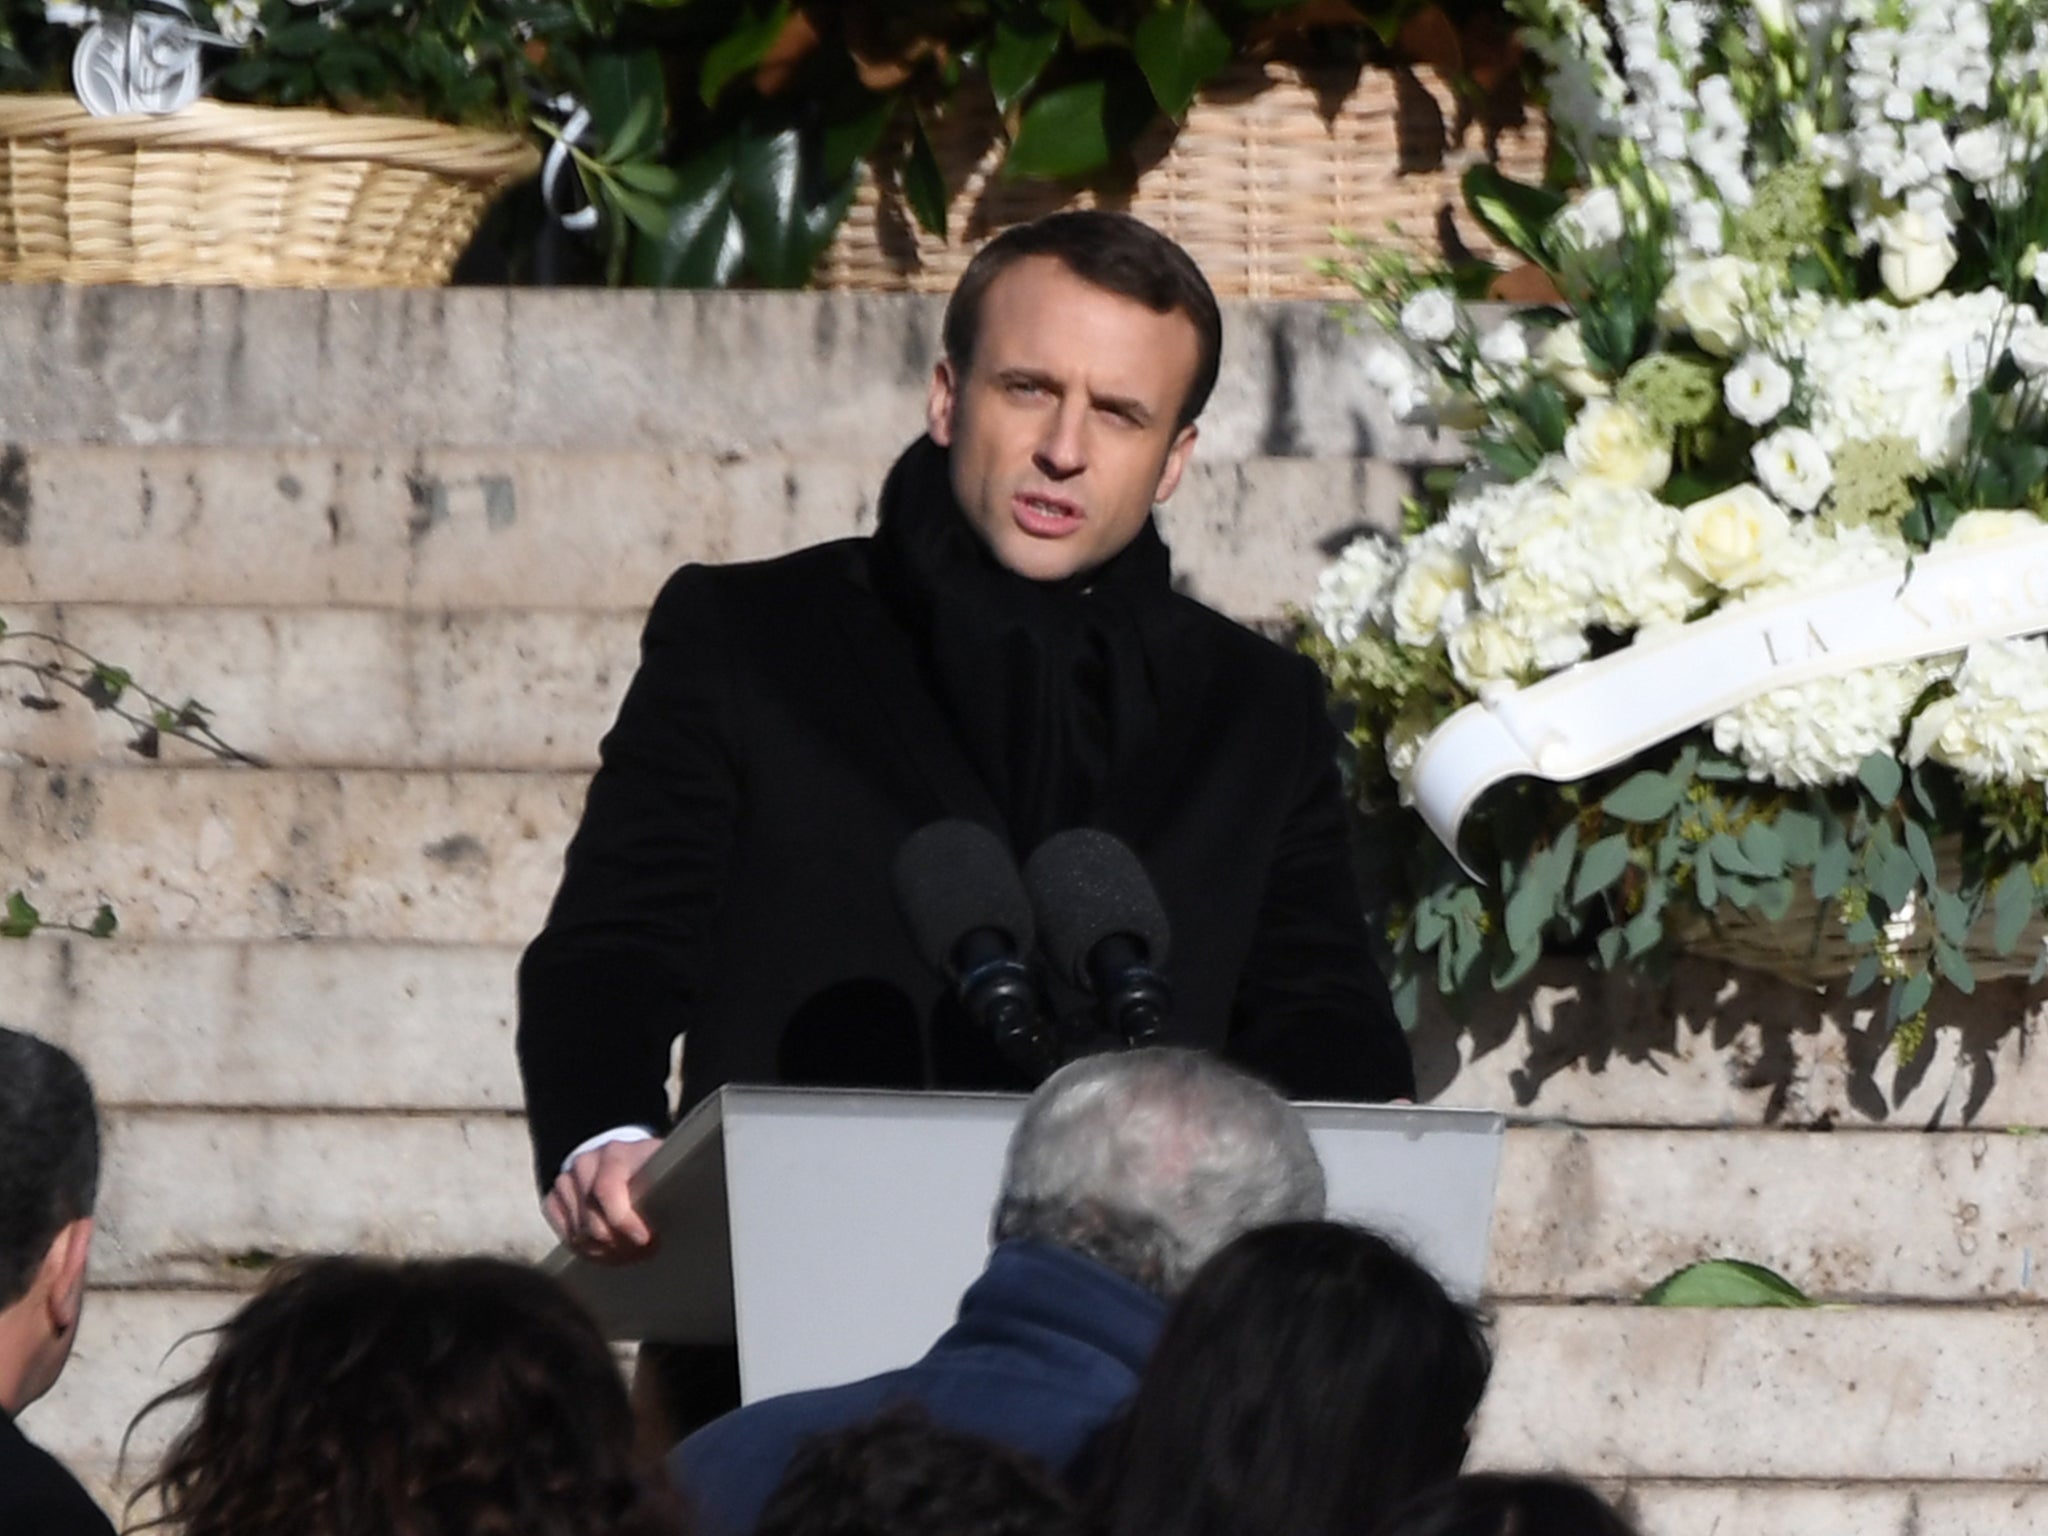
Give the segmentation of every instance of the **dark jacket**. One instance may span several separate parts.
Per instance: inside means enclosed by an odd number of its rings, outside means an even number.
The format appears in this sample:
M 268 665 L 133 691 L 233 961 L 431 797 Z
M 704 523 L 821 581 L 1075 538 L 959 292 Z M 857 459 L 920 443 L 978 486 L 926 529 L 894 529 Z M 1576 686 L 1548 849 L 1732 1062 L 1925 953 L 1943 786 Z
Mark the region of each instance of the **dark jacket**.
M 763 1400 L 726 1415 L 686 1439 L 670 1456 L 670 1476 L 694 1506 L 701 1536 L 747 1536 L 800 1444 L 808 1436 L 859 1423 L 896 1403 L 917 1403 L 942 1427 L 980 1436 L 1039 1459 L 1054 1471 L 1063 1473 L 1134 1390 L 1164 1321 L 1165 1302 L 1097 1263 L 1060 1248 L 1026 1240 L 999 1244 L 984 1272 L 963 1296 L 958 1320 L 920 1361 L 906 1368 L 850 1384 Z
M 758 564 L 680 569 L 657 598 L 645 631 L 641 666 L 608 737 L 551 915 L 521 964 L 519 1050 L 541 1187 L 580 1140 L 620 1124 L 667 1125 L 665 1085 L 673 1039 L 685 1035 L 684 1110 L 728 1081 L 1024 1089 L 1034 1086 L 966 1027 L 941 980 L 919 958 L 891 897 L 891 865 L 907 835 L 933 820 L 962 816 L 1001 829 L 1006 815 L 973 767 L 903 612 L 880 590 L 878 539 L 836 541 Z M 1359 1100 L 1413 1095 L 1409 1053 L 1368 950 L 1320 678 L 1310 664 L 1162 584 L 1154 607 L 1157 713 L 1142 760 L 1110 783 L 1088 819 L 1135 849 L 1160 893 L 1171 927 L 1172 1042 L 1215 1049 L 1295 1097 Z
M 29 1441 L 5 1412 L 0 1410 L 0 1532 L 7 1536 L 113 1536 L 113 1525 L 72 1474 L 46 1452 Z

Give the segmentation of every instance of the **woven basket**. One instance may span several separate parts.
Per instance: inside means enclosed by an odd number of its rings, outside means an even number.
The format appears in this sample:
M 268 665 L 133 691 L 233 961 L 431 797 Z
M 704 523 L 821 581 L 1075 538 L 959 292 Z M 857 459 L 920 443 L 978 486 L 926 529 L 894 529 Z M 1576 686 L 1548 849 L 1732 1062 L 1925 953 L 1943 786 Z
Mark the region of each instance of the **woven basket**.
M 1476 255 L 1500 254 L 1464 209 L 1458 178 L 1470 164 L 1490 159 L 1519 180 L 1540 180 L 1547 146 L 1537 119 L 1500 129 L 1489 151 L 1483 127 L 1464 121 L 1449 86 L 1431 70 L 1366 69 L 1356 76 L 1273 63 L 1236 64 L 1206 88 L 1178 130 L 1162 121 L 1137 145 L 1137 185 L 1118 190 L 1000 179 L 997 173 L 1005 143 L 992 102 L 965 104 L 933 129 L 932 144 L 952 196 L 944 242 L 920 229 L 909 210 L 893 163 L 864 173 L 850 214 L 813 279 L 826 288 L 937 292 L 950 290 L 978 245 L 1003 229 L 1064 207 L 1107 206 L 1142 217 L 1188 249 L 1221 296 L 1263 298 L 1349 298 L 1353 290 L 1312 270 L 1313 261 L 1338 254 L 1331 232 L 1339 228 L 1429 254 L 1445 254 L 1448 234 Z
M 0 96 L 0 280 L 16 282 L 223 284 L 256 287 L 399 287 L 443 284 L 491 198 L 538 167 L 538 152 L 521 137 L 419 120 L 198 102 L 172 116 L 93 117 L 67 95 Z
M 1776 922 L 1719 905 L 1711 918 L 1696 915 L 1672 935 L 1676 946 L 1686 952 L 1761 971 L 1795 983 L 1818 988 L 1846 979 L 1867 950 L 1851 945 L 1839 917 L 1813 900 L 1810 885 L 1801 884 L 1788 914 Z M 1990 942 L 1986 924 L 1979 924 L 1962 948 L 1978 980 L 2029 976 L 2048 936 L 2048 919 L 2037 917 L 2024 931 L 2010 954 L 1999 955 Z M 1915 967 L 1924 965 L 1933 947 L 1932 923 L 1925 910 L 1913 905 L 1887 924 L 1884 946 Z M 1934 844 L 1935 863 L 1945 885 L 1953 885 L 1960 863 L 1960 843 L 1947 839 Z

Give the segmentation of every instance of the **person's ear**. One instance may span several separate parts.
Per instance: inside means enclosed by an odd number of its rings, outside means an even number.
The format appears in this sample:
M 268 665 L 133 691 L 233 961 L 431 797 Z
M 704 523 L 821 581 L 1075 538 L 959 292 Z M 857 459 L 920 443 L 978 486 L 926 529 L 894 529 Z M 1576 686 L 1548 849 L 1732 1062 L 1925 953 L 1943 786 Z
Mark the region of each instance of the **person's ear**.
M 1165 502 L 1174 492 L 1192 455 L 1198 436 L 1196 424 L 1190 423 L 1179 429 L 1167 454 L 1152 500 L 1156 504 Z
M 953 416 L 957 405 L 959 379 L 950 358 L 942 358 L 935 364 L 927 402 L 927 420 L 928 432 L 933 441 L 943 447 L 951 447 L 953 435 Z
M 94 1225 L 91 1217 L 72 1221 L 60 1230 L 44 1258 L 39 1278 L 42 1283 L 43 1304 L 51 1331 L 58 1337 L 66 1337 L 76 1327 L 82 1312 L 90 1246 Z

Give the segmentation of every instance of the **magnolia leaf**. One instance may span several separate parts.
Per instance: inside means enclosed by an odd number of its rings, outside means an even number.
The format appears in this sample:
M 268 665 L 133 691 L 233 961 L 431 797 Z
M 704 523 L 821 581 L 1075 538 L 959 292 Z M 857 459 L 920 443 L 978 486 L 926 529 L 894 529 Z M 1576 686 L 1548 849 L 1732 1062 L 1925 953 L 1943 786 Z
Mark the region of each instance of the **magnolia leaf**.
M 1807 1308 L 1817 1305 L 1798 1287 L 1768 1268 L 1741 1260 L 1715 1259 L 1686 1266 L 1652 1287 L 1642 1298 L 1642 1304 L 1651 1306 L 1702 1308 L 1756 1307 Z
M 40 913 L 19 890 L 9 894 L 6 903 L 4 917 L 0 917 L 0 938 L 25 938 L 34 932 L 41 924 Z
M 1994 895 L 1994 947 L 2000 956 L 2011 954 L 2036 910 L 2037 892 L 2030 869 L 2022 864 L 2013 866 L 1998 881 Z
M 1637 822 L 1654 822 L 1662 819 L 1676 807 L 1684 792 L 1684 781 L 1677 773 L 1665 774 L 1650 769 L 1633 774 L 1603 799 L 1601 808 L 1620 819 Z
M 1879 751 L 1868 755 L 1858 767 L 1857 777 L 1870 796 L 1881 805 L 1890 805 L 1896 801 L 1903 784 L 1903 772 L 1897 760 L 1888 753 Z
M 1063 179 L 1081 176 L 1101 168 L 1108 161 L 1111 145 L 1107 118 L 1109 86 L 1105 79 L 1082 80 L 1038 95 L 1024 111 L 1016 137 L 1002 163 L 1005 178 Z
M 661 237 L 644 243 L 637 252 L 636 276 L 649 285 L 701 288 L 724 287 L 737 275 L 745 256 L 745 237 L 733 209 L 732 196 L 736 172 L 732 143 L 715 144 L 677 169 L 679 190 Z
M 1229 62 L 1233 51 L 1230 39 L 1201 0 L 1172 0 L 1167 4 L 1148 12 L 1137 26 L 1133 38 L 1133 52 L 1161 110 L 1177 120 L 1184 115 L 1201 85 Z
M 838 116 L 826 124 L 818 138 L 820 173 L 826 181 L 835 183 L 853 175 L 859 164 L 875 151 L 894 115 L 899 98 L 897 93 L 871 94 L 862 92 L 856 109 Z
M 1549 269 L 1542 233 L 1565 204 L 1563 196 L 1545 189 L 1513 182 L 1492 166 L 1481 164 L 1469 168 L 1461 179 L 1465 200 L 1475 217 L 1493 235 L 1528 260 Z
M 1615 834 L 1592 843 L 1581 857 L 1570 900 L 1575 907 L 1594 895 L 1606 891 L 1619 880 L 1627 868 L 1629 859 L 1629 842 L 1625 834 Z
M 699 74 L 699 94 L 706 107 L 715 106 L 728 83 L 759 65 L 783 31 L 791 10 L 790 0 L 779 0 L 763 12 L 748 4 L 741 15 L 705 53 Z
M 999 112 L 1007 115 L 1015 104 L 1028 94 L 1057 52 L 1061 41 L 1061 31 L 1054 25 L 1025 31 L 1002 21 L 997 26 L 988 58 L 988 78 Z
M 925 129 L 921 116 L 913 113 L 913 125 L 909 155 L 902 172 L 902 183 L 905 196 L 921 227 L 942 239 L 947 237 L 947 212 L 950 196 L 942 171 Z

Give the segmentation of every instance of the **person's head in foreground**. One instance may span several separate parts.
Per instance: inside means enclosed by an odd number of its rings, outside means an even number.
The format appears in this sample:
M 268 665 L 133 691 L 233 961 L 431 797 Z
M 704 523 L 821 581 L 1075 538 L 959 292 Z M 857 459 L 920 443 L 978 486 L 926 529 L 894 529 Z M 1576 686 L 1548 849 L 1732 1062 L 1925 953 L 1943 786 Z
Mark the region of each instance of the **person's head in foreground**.
M 1029 1099 L 1008 1146 L 993 1232 L 995 1240 L 1031 1239 L 1076 1252 L 1160 1295 L 1177 1295 L 1204 1260 L 1239 1234 L 1259 1225 L 1319 1216 L 1324 1210 L 1326 1181 L 1300 1113 L 1258 1080 L 1202 1052 L 1166 1046 L 1080 1058 L 1056 1071 Z
M 92 1089 L 84 1071 L 68 1053 L 34 1035 L 0 1027 L 0 1410 L 11 1416 L 51 1389 L 69 1359 L 82 1312 L 100 1164 L 100 1137 Z
M 1205 1264 L 1175 1306 L 1136 1397 L 1106 1444 L 1095 1497 L 1105 1536 L 1358 1536 L 1423 1488 L 1456 1477 L 1492 1361 L 1477 1313 L 1449 1296 L 1431 1273 L 1399 1248 L 1368 1230 L 1333 1222 L 1294 1222 L 1247 1232 Z
M 1637 1536 L 1634 1530 L 1603 1498 L 1580 1482 L 1564 1477 L 1475 1474 L 1433 1487 L 1412 1500 L 1372 1536 Z
M 998 562 L 1032 580 L 1060 580 L 1102 565 L 1131 543 L 1155 504 L 1171 496 L 1193 451 L 1197 418 L 1216 380 L 1221 342 L 1220 310 L 1193 259 L 1168 238 L 1127 215 L 1086 210 L 1058 213 L 1006 231 L 977 251 L 949 301 L 943 329 L 945 355 L 934 370 L 926 421 L 932 441 L 949 450 L 953 493 L 967 519 Z
M 940 1427 L 915 1407 L 898 1407 L 863 1423 L 814 1437 L 800 1449 L 764 1510 L 754 1536 L 1082 1536 L 1084 1526 L 1070 1497 L 1042 1466 L 1021 1454 L 978 1437 Z
M 485 1258 L 401 1262 L 341 1256 L 289 1263 L 216 1332 L 214 1354 L 196 1375 L 142 1410 L 188 1404 L 193 1416 L 131 1502 L 148 1528 L 200 1536 L 676 1536 L 679 1516 L 659 1474 L 637 1454 L 626 1388 L 610 1350 L 587 1314 L 551 1281 L 527 1267 Z

